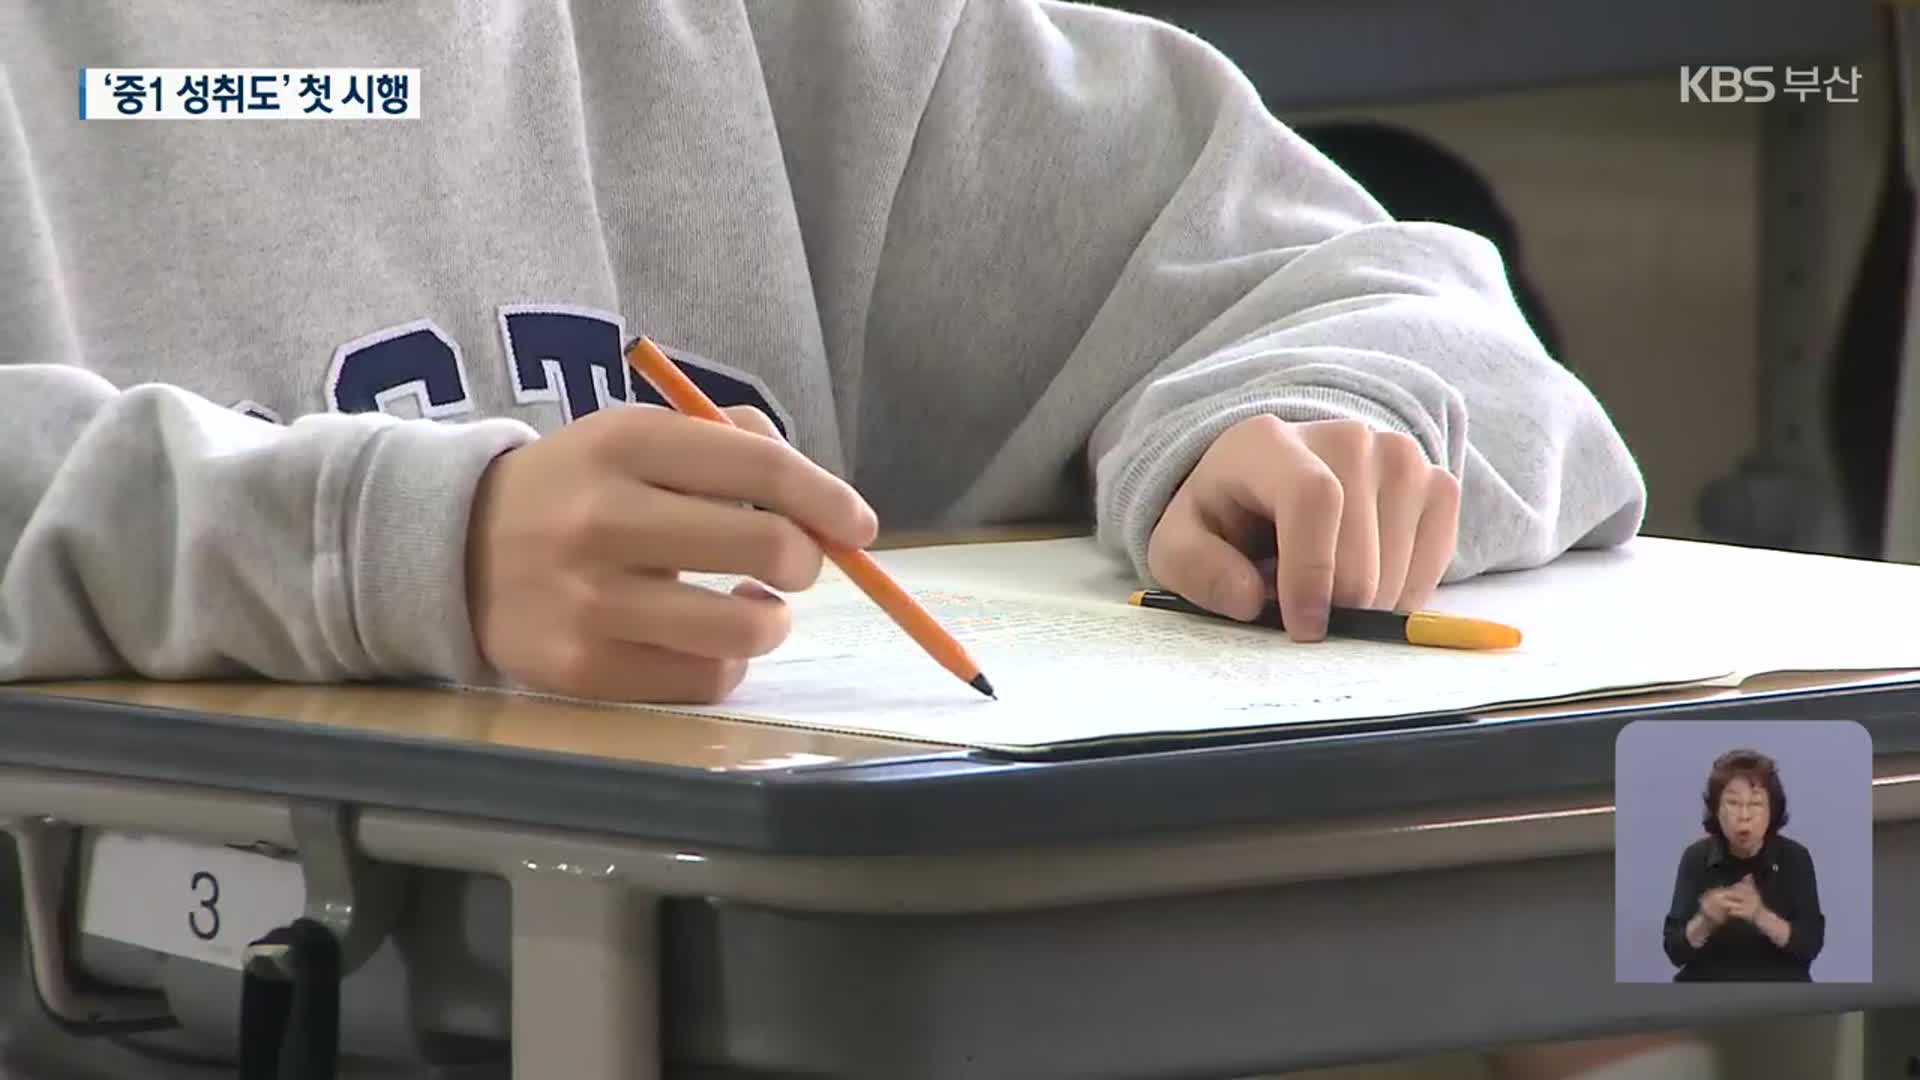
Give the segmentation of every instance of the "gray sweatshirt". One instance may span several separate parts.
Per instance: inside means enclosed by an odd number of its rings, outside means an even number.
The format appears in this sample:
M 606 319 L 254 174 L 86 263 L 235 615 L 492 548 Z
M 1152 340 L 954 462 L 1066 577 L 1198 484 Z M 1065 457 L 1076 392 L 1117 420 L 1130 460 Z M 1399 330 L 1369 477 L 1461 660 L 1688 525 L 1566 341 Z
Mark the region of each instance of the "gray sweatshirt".
M 1147 537 L 1170 495 L 1217 433 L 1256 413 L 1297 420 L 1349 417 L 1410 435 L 1463 481 L 1463 521 L 1451 578 L 1545 563 L 1572 546 L 1622 543 L 1640 527 L 1645 485 L 1595 397 L 1547 355 L 1523 322 L 1491 245 L 1450 227 L 1399 222 L 1267 112 L 1243 75 L 1198 39 L 1136 16 L 1040 0 L 193 0 L 8 0 L 0 20 L 0 681 L 126 673 L 166 678 L 252 673 L 293 681 L 403 676 L 485 681 L 464 605 L 464 539 L 472 489 L 490 458 L 596 409 L 654 397 L 621 368 L 620 345 L 643 332 L 661 343 L 722 404 L 760 404 L 806 454 L 854 482 L 892 528 L 1094 516 L 1100 541 L 1144 575 Z M 81 122 L 75 98 L 80 67 L 417 67 L 420 120 Z

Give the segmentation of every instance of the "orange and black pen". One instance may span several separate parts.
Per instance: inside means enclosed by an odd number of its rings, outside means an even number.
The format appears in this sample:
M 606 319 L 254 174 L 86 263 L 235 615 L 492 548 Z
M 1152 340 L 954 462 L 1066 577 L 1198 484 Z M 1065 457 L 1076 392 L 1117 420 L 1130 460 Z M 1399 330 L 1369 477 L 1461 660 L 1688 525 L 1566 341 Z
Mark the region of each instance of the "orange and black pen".
M 957 640 L 865 551 L 822 543 L 823 551 L 847 576 L 937 662 L 983 695 L 996 697 L 992 685 Z M 641 336 L 626 351 L 627 362 L 661 394 L 676 411 L 701 419 L 732 425 L 731 420 L 650 340 Z
M 1335 607 L 1329 614 L 1328 631 L 1329 636 L 1468 650 L 1493 650 L 1517 647 L 1523 638 L 1519 629 L 1499 623 L 1468 617 L 1426 611 L 1398 612 Z M 1150 589 L 1129 596 L 1129 603 L 1140 607 L 1228 619 L 1170 592 Z M 1251 624 L 1284 630 L 1278 605 L 1270 601 Z

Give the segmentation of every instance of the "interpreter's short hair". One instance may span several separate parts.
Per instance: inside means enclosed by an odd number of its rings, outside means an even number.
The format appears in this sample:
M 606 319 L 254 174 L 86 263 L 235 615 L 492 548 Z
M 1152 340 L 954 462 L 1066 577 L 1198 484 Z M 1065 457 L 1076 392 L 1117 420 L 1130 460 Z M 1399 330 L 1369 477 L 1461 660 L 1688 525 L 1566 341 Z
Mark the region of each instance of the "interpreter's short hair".
M 1704 809 L 1703 825 L 1709 834 L 1719 839 L 1726 839 L 1717 817 L 1718 806 L 1725 788 L 1735 779 L 1743 779 L 1767 792 L 1769 803 L 1769 822 L 1766 838 L 1772 839 L 1788 822 L 1788 800 L 1775 762 L 1771 757 L 1749 749 L 1735 749 L 1719 756 L 1711 766 L 1703 797 Z

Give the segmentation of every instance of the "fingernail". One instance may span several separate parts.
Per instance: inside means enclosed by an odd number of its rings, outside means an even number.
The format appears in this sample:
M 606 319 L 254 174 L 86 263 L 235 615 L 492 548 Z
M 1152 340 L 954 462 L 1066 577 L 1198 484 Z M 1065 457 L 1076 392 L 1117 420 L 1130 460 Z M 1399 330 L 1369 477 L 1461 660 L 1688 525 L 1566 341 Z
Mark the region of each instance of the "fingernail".
M 736 585 L 733 591 L 736 596 L 745 599 L 776 604 L 785 604 L 785 599 L 754 580 L 746 580 Z
M 1329 610 L 1327 606 L 1319 604 L 1307 604 L 1298 608 L 1288 617 L 1287 624 L 1298 640 L 1318 640 L 1325 637 L 1329 618 Z

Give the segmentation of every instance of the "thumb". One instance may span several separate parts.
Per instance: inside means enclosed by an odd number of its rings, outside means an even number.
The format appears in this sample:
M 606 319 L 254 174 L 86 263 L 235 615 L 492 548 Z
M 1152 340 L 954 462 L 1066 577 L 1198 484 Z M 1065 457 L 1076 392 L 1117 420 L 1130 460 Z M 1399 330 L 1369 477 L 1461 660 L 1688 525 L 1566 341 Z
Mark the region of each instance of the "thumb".
M 1155 531 L 1149 545 L 1149 571 L 1162 586 L 1213 612 L 1244 621 L 1255 619 L 1264 605 L 1267 593 L 1263 579 L 1247 556 L 1229 542 L 1207 529 L 1195 514 L 1169 514 Z

